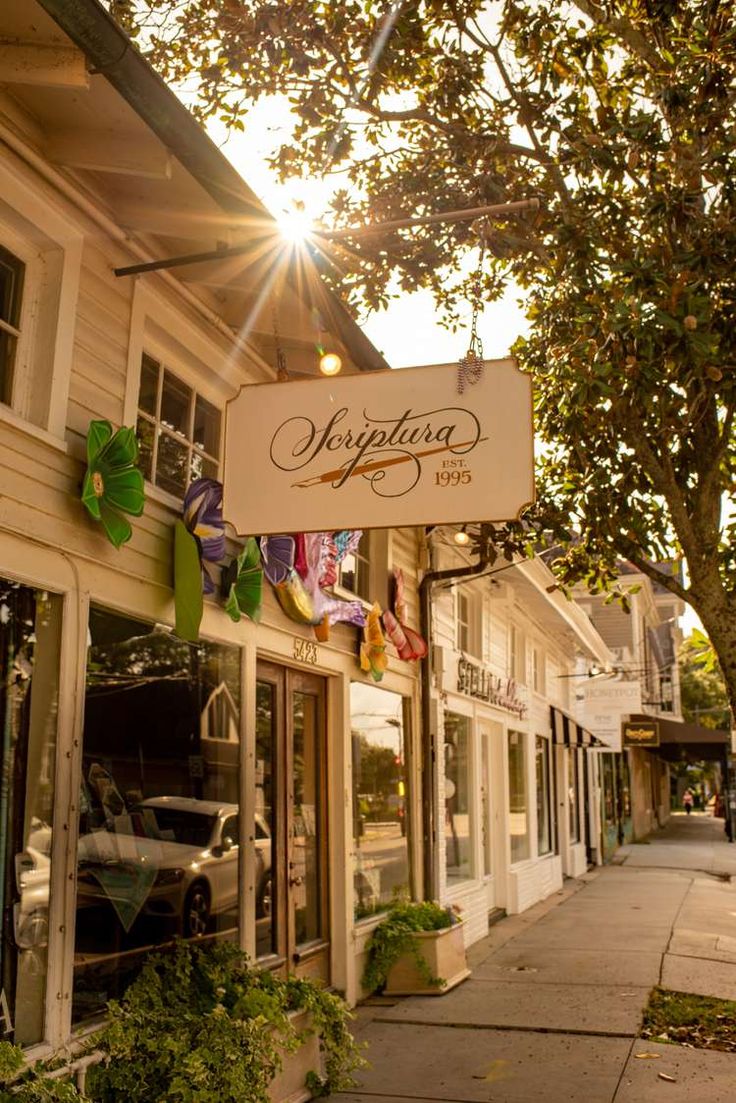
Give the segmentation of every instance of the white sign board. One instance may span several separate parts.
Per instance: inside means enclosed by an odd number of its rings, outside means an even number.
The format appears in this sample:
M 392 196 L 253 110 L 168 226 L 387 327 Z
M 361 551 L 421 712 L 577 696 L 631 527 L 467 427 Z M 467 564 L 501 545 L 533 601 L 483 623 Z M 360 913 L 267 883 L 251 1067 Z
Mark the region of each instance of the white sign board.
M 585 696 L 585 722 L 584 726 L 613 750 L 618 751 L 622 750 L 621 729 L 621 717 L 642 712 L 641 689 L 639 681 L 630 681 L 614 682 L 602 680 L 584 686 Z
M 532 402 L 531 378 L 519 370 L 514 360 L 487 361 L 480 380 L 458 393 L 456 364 L 361 374 L 339 378 L 245 386 L 227 409 L 224 475 L 224 515 L 240 535 L 509 520 L 534 500 Z

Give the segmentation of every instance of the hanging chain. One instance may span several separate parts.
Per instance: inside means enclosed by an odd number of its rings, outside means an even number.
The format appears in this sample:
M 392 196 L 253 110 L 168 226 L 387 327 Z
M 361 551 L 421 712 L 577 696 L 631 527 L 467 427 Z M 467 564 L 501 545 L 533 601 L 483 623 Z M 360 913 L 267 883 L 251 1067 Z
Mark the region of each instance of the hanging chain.
M 482 302 L 482 274 L 486 240 L 482 237 L 478 266 L 471 290 L 472 300 L 472 314 L 470 338 L 467 353 L 458 361 L 458 371 L 457 388 L 458 394 L 463 394 L 467 385 L 473 385 L 480 381 L 484 367 L 483 348 L 482 341 L 477 331 Z
M 275 353 L 277 377 L 278 382 L 287 381 L 290 379 L 287 365 L 286 354 L 281 346 L 278 325 L 277 311 L 275 303 L 272 306 L 272 322 L 275 347 Z

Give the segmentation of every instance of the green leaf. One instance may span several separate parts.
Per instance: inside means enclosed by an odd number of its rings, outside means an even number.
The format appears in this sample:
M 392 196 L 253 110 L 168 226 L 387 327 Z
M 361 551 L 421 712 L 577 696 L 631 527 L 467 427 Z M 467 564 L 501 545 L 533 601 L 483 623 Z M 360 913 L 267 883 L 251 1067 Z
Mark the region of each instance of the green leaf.
M 113 434 L 113 429 L 111 423 L 106 420 L 92 420 L 90 424 L 87 437 L 87 462 L 91 465 L 100 452 L 107 444 L 110 440 Z
M 118 549 L 132 537 L 132 529 L 127 519 L 106 503 L 104 499 L 99 500 L 101 520 L 105 533 L 112 544 Z
M 177 520 L 175 525 L 174 540 L 174 583 L 175 605 L 175 632 L 180 638 L 190 642 L 196 642 L 199 638 L 199 630 L 203 613 L 203 600 L 201 566 L 197 542 L 181 520 Z
M 129 468 L 125 470 L 114 471 L 109 474 L 105 480 L 105 500 L 110 506 L 139 517 L 143 512 L 145 502 L 144 481 L 142 473 L 136 468 Z

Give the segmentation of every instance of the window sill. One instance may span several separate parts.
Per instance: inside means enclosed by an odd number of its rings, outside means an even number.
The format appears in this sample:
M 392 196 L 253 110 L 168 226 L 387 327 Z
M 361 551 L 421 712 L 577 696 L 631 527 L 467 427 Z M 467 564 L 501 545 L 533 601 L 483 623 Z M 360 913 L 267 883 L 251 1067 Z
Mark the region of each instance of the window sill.
M 178 514 L 182 513 L 184 498 L 175 495 L 166 491 L 145 479 L 145 494 L 146 498 L 157 502 Z
M 0 423 L 5 423 L 10 427 L 28 436 L 38 440 L 50 447 L 65 454 L 69 451 L 67 442 L 44 429 L 23 418 L 10 408 L 0 403 Z
M 336 598 L 348 601 L 358 601 L 366 612 L 370 612 L 374 604 L 357 594 L 344 588 L 338 584 L 332 586 L 332 592 Z

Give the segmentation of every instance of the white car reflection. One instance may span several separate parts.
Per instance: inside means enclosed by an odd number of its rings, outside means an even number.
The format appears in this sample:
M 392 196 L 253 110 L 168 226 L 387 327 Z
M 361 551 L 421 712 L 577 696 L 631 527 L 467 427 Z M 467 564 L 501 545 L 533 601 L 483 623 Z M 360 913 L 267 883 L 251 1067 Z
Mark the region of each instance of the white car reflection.
M 174 920 L 184 938 L 205 934 L 215 917 L 237 910 L 238 896 L 239 819 L 238 805 L 176 796 L 145 798 L 105 827 L 81 835 L 78 844 L 78 910 L 105 904 L 112 906 L 123 928 L 128 932 L 140 915 Z M 16 923 L 16 940 L 19 946 L 42 945 L 47 939 L 50 862 L 48 856 L 29 846 L 19 857 L 19 885 L 21 896 Z M 271 864 L 271 834 L 264 819 L 256 815 L 255 836 L 257 903 L 259 914 L 266 914 L 270 904 Z

